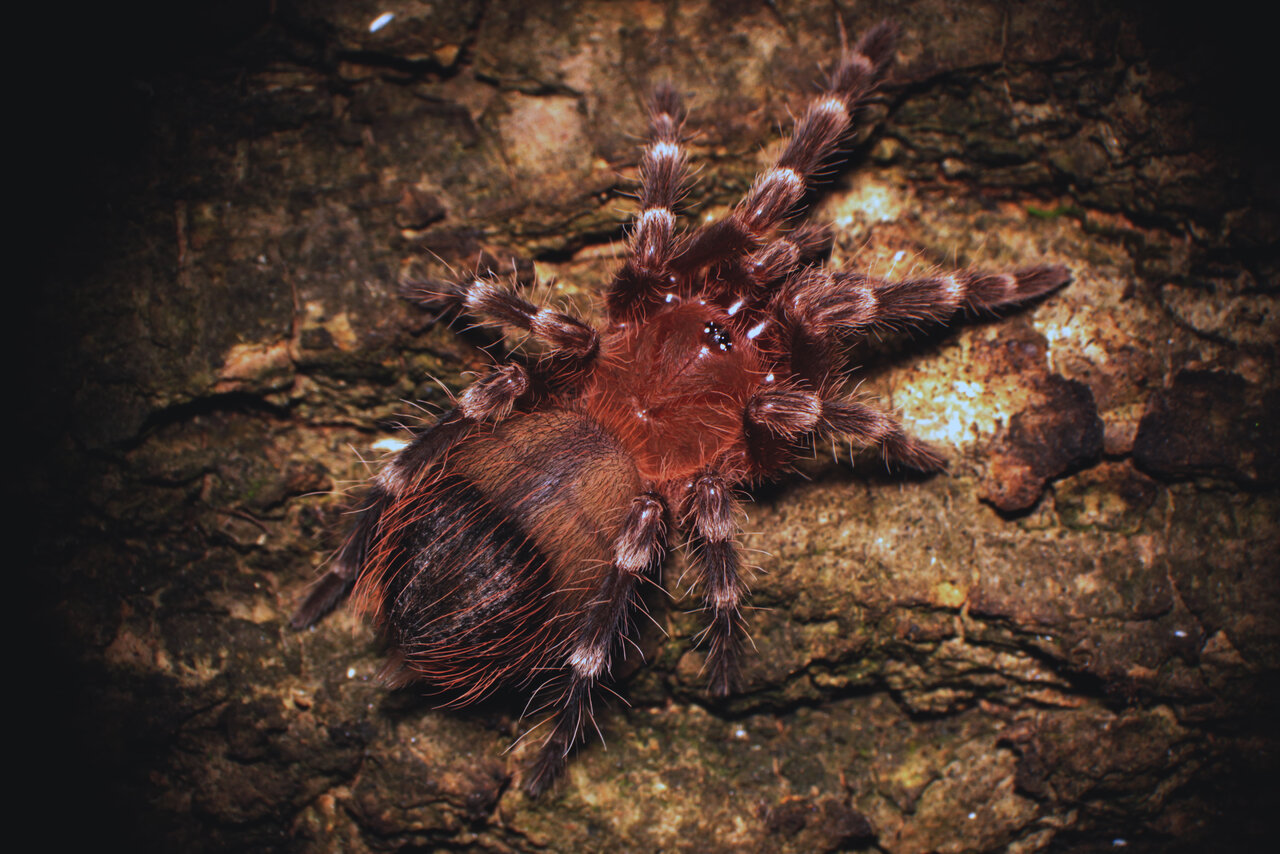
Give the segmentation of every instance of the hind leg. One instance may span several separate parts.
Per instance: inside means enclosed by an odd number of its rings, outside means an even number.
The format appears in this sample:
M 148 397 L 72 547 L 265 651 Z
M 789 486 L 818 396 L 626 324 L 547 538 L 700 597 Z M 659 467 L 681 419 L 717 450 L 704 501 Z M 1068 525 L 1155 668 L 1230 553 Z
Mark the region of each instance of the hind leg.
M 350 594 L 386 511 L 412 484 L 425 476 L 448 450 L 464 438 L 477 422 L 501 420 L 509 415 L 518 399 L 528 391 L 530 382 L 525 367 L 513 363 L 502 367 L 470 386 L 459 400 L 458 406 L 401 452 L 381 470 L 356 509 L 358 519 L 334 557 L 329 569 L 311 588 L 306 598 L 289 621 L 293 629 L 300 630 L 316 624 Z

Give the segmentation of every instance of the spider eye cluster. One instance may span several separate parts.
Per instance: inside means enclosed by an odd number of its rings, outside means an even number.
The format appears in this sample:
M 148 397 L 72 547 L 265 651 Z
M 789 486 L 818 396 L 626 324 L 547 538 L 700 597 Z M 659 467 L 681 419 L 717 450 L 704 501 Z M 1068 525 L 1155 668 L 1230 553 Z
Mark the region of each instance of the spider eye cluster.
M 727 352 L 732 350 L 732 337 L 728 331 L 720 324 L 709 320 L 704 327 L 704 332 L 709 342 L 723 352 Z

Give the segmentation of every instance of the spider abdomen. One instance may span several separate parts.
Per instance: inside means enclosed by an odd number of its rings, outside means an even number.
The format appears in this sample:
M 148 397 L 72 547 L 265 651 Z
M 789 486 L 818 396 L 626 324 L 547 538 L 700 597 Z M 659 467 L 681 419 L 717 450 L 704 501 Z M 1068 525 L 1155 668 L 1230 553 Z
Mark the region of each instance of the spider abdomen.
M 513 416 L 495 427 L 479 426 L 452 449 L 445 460 L 409 485 L 384 511 L 355 587 L 355 596 L 383 627 L 404 672 L 391 676 L 397 683 L 422 678 L 458 702 L 470 702 L 500 685 L 524 682 L 566 654 L 584 598 L 611 562 L 611 547 L 640 484 L 634 465 L 611 437 L 586 417 L 558 409 Z

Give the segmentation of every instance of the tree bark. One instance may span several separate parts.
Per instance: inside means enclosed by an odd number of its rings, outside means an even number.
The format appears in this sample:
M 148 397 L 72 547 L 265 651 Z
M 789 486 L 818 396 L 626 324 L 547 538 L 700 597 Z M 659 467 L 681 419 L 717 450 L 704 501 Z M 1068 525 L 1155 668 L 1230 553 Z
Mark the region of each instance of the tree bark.
M 1280 643 L 1278 587 L 1277 175 L 1255 102 L 1242 88 L 1263 61 L 1250 32 L 1129 3 L 772 3 L 406 3 L 376 31 L 379 4 L 250 0 L 215 12 L 171 12 L 154 40 L 123 19 L 84 36 L 42 154 L 38 291 L 17 335 L 41 367 L 19 370 L 22 399 L 22 580 L 33 587 L 37 721 L 51 758 L 33 771 L 32 798 L 83 814 L 70 834 L 115 832 L 147 849 L 352 851 L 445 846 L 480 850 L 1081 851 L 1124 844 L 1127 850 L 1255 850 L 1271 835 Z M 491 361 L 483 335 L 449 327 L 397 298 L 401 278 L 462 275 L 480 261 L 544 281 L 544 295 L 592 317 L 623 245 L 648 91 L 667 78 L 687 97 L 698 180 L 684 203 L 687 223 L 722 210 L 746 189 L 841 41 L 886 16 L 902 25 L 897 71 L 809 214 L 836 227 L 830 264 L 882 274 L 970 264 L 998 270 L 1051 261 L 1071 267 L 1072 284 L 1023 310 L 850 344 L 861 391 L 897 409 L 910 431 L 948 452 L 950 472 L 929 478 L 888 475 L 873 457 L 823 454 L 797 477 L 753 491 L 744 546 L 757 568 L 742 691 L 722 702 L 708 698 L 681 557 L 669 562 L 655 617 L 598 720 L 605 741 L 585 744 L 552 795 L 531 802 L 511 782 L 530 746 L 504 752 L 522 730 L 523 697 L 504 697 L 465 711 L 438 711 L 421 691 L 383 689 L 374 631 L 342 611 L 309 632 L 291 633 L 287 617 L 342 535 L 344 494 L 367 477 L 398 424 L 425 423 Z

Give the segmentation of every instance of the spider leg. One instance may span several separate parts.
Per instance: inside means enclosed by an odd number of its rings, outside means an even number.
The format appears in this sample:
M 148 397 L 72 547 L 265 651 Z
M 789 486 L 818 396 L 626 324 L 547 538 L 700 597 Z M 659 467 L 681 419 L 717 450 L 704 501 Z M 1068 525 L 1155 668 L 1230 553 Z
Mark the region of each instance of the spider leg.
M 1043 265 L 1006 273 L 993 273 L 965 270 L 907 280 L 888 280 L 871 278 L 855 273 L 814 270 L 792 282 L 782 296 L 782 309 L 800 320 L 802 325 L 818 334 L 829 334 L 838 330 L 851 330 L 929 322 L 939 324 L 961 310 L 984 311 L 1034 298 L 1065 284 L 1070 278 L 1069 271 L 1062 265 Z
M 853 400 L 829 400 L 809 391 L 790 389 L 769 389 L 757 393 L 748 405 L 746 415 L 750 422 L 786 439 L 795 440 L 811 434 L 842 435 L 861 446 L 880 445 L 887 463 L 895 463 L 926 472 L 943 470 L 946 460 L 930 446 L 908 435 L 896 419 L 876 407 Z
M 580 737 L 584 724 L 590 719 L 593 688 L 598 679 L 609 672 L 612 649 L 626 631 L 628 618 L 635 604 L 635 586 L 641 576 L 660 565 L 665 546 L 665 506 L 657 494 L 645 493 L 635 498 L 613 547 L 613 563 L 601 578 L 594 595 L 584 606 L 566 663 L 566 683 L 557 701 L 551 731 L 544 742 L 523 787 L 530 796 L 536 796 L 547 789 L 563 769 L 569 752 Z
M 804 265 L 829 249 L 832 236 L 830 228 L 824 225 L 805 223 L 791 232 L 765 244 L 746 258 L 744 264 L 744 272 L 750 282 L 758 288 L 764 288 L 790 278 Z
M 774 229 L 794 212 L 817 173 L 852 128 L 857 113 L 875 93 L 893 59 L 898 28 L 890 22 L 882 22 L 869 29 L 841 59 L 823 91 L 809 105 L 773 166 L 757 177 L 749 191 L 726 217 L 697 230 L 685 241 L 670 266 L 678 272 L 689 272 L 708 265 L 730 260 L 754 252 Z
M 312 584 L 303 603 L 299 606 L 290 619 L 290 627 L 297 631 L 310 627 L 332 611 L 352 591 L 359 568 L 363 563 L 373 534 L 388 503 L 388 495 L 375 484 L 354 510 L 360 517 L 333 558 L 329 570 Z
M 477 422 L 501 420 L 509 415 L 518 399 L 529 390 L 530 379 L 524 366 L 513 363 L 503 366 L 470 386 L 462 396 L 457 407 L 417 438 L 381 470 L 355 510 L 358 519 L 336 554 L 328 571 L 313 584 L 306 598 L 289 621 L 293 629 L 300 630 L 313 625 L 336 607 L 351 591 L 386 510 L 400 498 L 411 484 L 425 476 L 445 453 L 462 439 Z
M 692 523 L 690 554 L 698 569 L 704 584 L 704 599 L 711 616 L 707 627 L 708 647 L 707 664 L 710 693 L 714 696 L 727 696 L 735 687 L 738 675 L 738 660 L 746 628 L 740 616 L 740 606 L 747 590 L 739 572 L 740 562 L 734 538 L 738 531 L 735 515 L 737 503 L 731 495 L 728 481 L 714 472 L 701 475 L 692 486 L 689 515 Z
M 464 283 L 457 283 L 440 290 L 410 287 L 406 289 L 405 297 L 429 307 L 456 306 L 485 324 L 501 326 L 524 331 L 550 348 L 552 357 L 564 358 L 586 365 L 593 360 L 599 349 L 599 335 L 591 326 L 567 314 L 533 304 L 497 281 L 493 274 L 485 274 Z
M 663 84 L 656 91 L 650 103 L 649 143 L 645 146 L 640 165 L 640 208 L 631 233 L 628 257 L 608 288 L 607 307 L 610 319 L 617 319 L 642 312 L 645 305 L 656 299 L 660 292 L 670 287 L 671 277 L 668 266 L 674 248 L 675 206 L 685 187 L 687 176 L 687 157 L 682 146 L 682 129 L 686 114 L 678 94 L 670 84 Z

